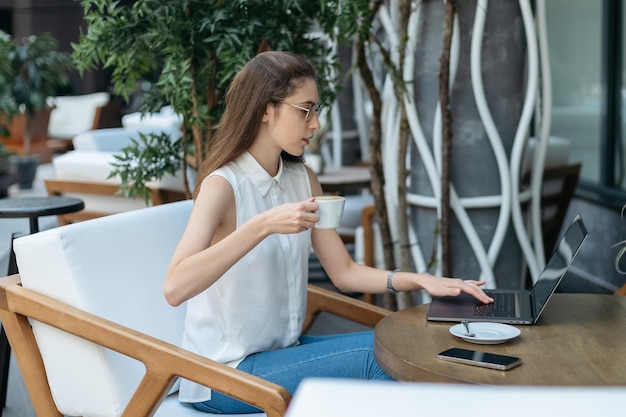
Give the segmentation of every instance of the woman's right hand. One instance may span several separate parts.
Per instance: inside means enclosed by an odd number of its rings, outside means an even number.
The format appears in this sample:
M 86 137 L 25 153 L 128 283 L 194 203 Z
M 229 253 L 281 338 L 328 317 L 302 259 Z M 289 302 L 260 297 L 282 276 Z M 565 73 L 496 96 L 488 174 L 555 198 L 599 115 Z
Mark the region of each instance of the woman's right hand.
M 318 206 L 313 197 L 303 201 L 294 203 L 286 203 L 272 208 L 263 213 L 259 214 L 260 220 L 268 229 L 268 234 L 277 233 L 283 234 L 298 233 L 314 227 L 315 223 L 319 221 L 319 217 L 316 213 Z

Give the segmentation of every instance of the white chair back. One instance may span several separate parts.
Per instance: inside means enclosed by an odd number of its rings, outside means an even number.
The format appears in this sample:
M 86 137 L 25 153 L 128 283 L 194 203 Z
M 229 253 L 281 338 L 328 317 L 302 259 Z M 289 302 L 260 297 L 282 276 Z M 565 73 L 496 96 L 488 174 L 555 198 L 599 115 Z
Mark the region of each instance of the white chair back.
M 184 121 L 182 115 L 175 113 L 171 106 L 164 106 L 160 111 L 156 112 L 143 114 L 139 112 L 130 113 L 123 116 L 121 121 L 123 126 L 127 128 L 150 129 L 180 130 Z
M 119 214 L 57 228 L 17 239 L 14 245 L 23 286 L 170 343 L 181 345 L 185 307 L 174 308 L 167 304 L 162 293 L 162 286 L 169 261 L 186 225 L 193 201 L 182 201 Z M 33 330 L 42 355 L 52 393 L 60 412 L 67 416 L 119 416 L 144 373 L 144 365 L 134 360 L 38 322 L 32 322 Z M 162 408 L 170 410 L 170 416 L 198 415 L 202 413 L 179 404 L 174 394 Z
M 104 106 L 110 101 L 110 94 L 106 92 L 98 92 L 94 93 L 81 95 L 52 97 L 48 98 L 48 103 L 53 109 L 51 112 L 48 127 L 48 135 L 52 137 L 71 138 L 78 134 L 92 129 L 97 108 Z
M 131 128 L 120 127 L 122 128 L 110 128 L 93 130 L 81 133 L 77 135 L 73 138 L 73 145 L 75 150 L 86 151 L 111 152 L 119 152 L 125 147 L 131 144 L 131 140 L 139 140 L 141 133 L 146 135 L 150 133 L 154 133 L 158 134 L 162 132 L 170 134 L 173 140 L 180 138 L 180 130 L 174 129 L 155 127 Z

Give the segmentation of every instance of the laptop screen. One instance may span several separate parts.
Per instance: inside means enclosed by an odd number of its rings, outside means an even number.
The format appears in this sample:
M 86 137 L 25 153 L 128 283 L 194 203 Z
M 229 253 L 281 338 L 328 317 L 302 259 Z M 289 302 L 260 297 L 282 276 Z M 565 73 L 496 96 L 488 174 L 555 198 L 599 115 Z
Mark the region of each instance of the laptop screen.
M 561 279 L 568 269 L 574 258 L 588 234 L 581 217 L 578 213 L 559 242 L 548 262 L 531 291 L 531 298 L 533 305 L 533 310 L 535 318 L 540 315 L 548 300 L 557 287 Z

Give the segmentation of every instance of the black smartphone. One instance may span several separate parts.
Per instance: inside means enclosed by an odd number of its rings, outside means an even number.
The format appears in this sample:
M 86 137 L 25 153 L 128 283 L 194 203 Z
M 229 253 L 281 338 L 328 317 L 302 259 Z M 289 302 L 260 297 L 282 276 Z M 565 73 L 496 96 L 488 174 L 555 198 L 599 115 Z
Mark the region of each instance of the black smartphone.
M 507 370 L 519 365 L 522 363 L 521 358 L 509 356 L 458 348 L 451 348 L 445 351 L 441 352 L 436 356 L 440 359 L 460 363 L 482 367 L 499 370 Z

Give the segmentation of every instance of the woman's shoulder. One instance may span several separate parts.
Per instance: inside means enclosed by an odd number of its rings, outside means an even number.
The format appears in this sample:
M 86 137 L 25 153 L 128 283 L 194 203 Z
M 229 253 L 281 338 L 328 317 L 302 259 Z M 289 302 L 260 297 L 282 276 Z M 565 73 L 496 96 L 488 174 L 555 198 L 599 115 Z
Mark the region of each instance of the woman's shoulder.
M 228 163 L 210 173 L 203 179 L 203 183 L 209 182 L 214 183 L 229 184 L 231 189 L 233 190 L 237 189 L 240 183 L 241 174 L 238 176 L 236 164 Z
M 212 172 L 207 177 L 214 176 L 220 176 L 225 178 L 229 180 L 231 179 L 235 179 L 241 175 L 241 171 L 238 167 L 234 162 L 230 162 L 224 165 L 223 165 Z

